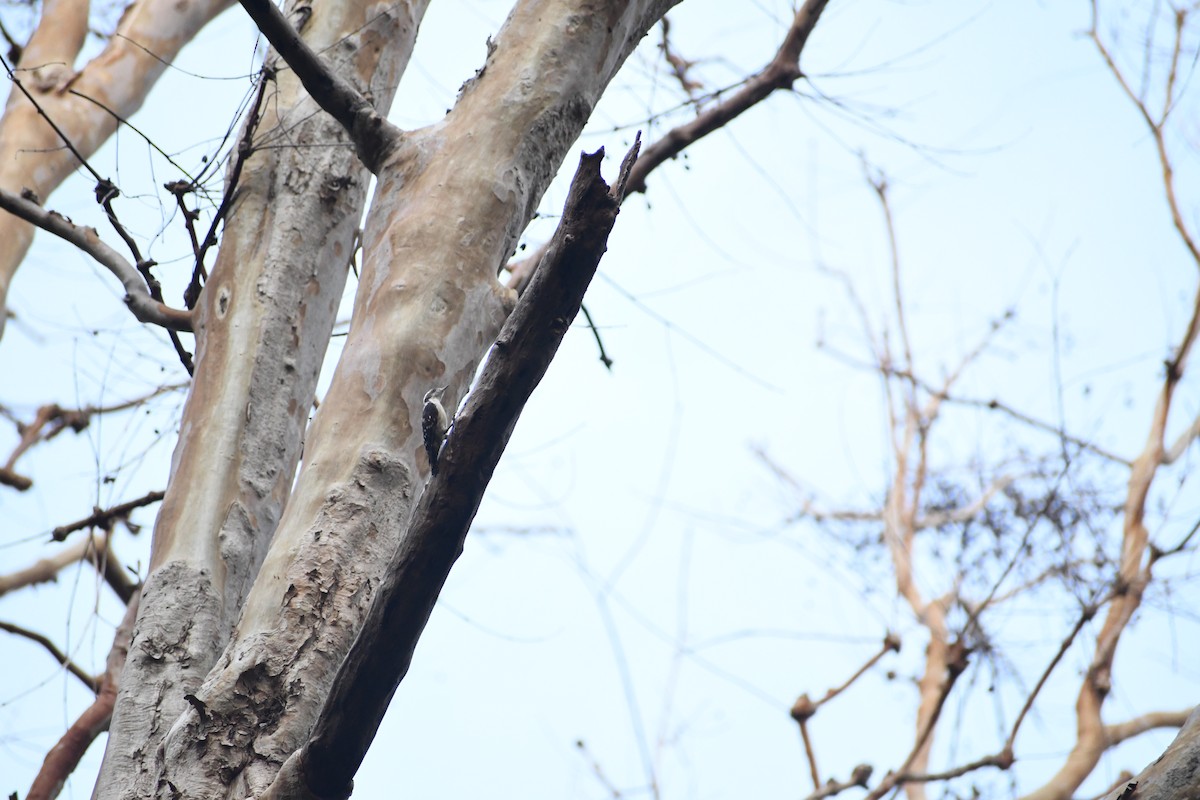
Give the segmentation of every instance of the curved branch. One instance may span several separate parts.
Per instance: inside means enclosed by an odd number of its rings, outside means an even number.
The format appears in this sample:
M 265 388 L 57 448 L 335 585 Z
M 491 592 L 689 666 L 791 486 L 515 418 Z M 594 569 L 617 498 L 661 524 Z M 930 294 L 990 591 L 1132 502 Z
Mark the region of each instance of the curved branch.
M 60 665 L 64 667 L 95 693 L 100 692 L 100 680 L 89 674 L 71 660 L 69 656 L 57 647 L 50 639 L 43 635 L 12 623 L 0 621 L 0 630 L 25 638 L 42 646 Z
M 782 45 L 769 63 L 760 71 L 746 80 L 741 89 L 727 100 L 711 107 L 686 124 L 676 127 L 645 149 L 631 171 L 628 192 L 646 192 L 645 180 L 647 175 L 664 162 L 676 156 L 688 146 L 725 125 L 779 89 L 789 89 L 803 74 L 799 66 L 800 55 L 829 0 L 808 0 L 797 12 Z
M 1186 722 L 1195 707 L 1191 707 L 1183 710 L 1150 712 L 1138 716 L 1120 723 L 1106 725 L 1104 731 L 1112 747 L 1148 731 L 1163 728 L 1181 728 Z
M 119 677 L 126 661 L 140 598 L 139 593 L 130 600 L 122 622 L 115 633 L 113 646 L 106 663 L 106 668 L 99 682 L 97 698 L 70 727 L 47 755 L 26 796 L 26 800 L 51 800 L 59 794 L 68 776 L 74 771 L 85 752 L 100 733 L 108 729 L 115 701 Z
M 132 313 L 141 322 L 152 323 L 173 331 L 192 331 L 192 314 L 187 311 L 173 308 L 152 298 L 142 277 L 130 263 L 115 250 L 103 242 L 94 228 L 79 226 L 57 212 L 49 211 L 29 199 L 0 189 L 0 208 L 5 210 L 74 245 L 91 256 L 120 280 L 126 292 L 124 300 Z

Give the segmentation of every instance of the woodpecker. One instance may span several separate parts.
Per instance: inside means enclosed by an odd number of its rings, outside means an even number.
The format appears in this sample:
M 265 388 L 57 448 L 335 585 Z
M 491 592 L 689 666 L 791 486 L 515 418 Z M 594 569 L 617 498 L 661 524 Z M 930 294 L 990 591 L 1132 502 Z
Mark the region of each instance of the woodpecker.
M 438 456 L 449 427 L 450 420 L 442 401 L 443 395 L 447 387 L 439 387 L 431 390 L 425 394 L 421 421 L 423 438 L 432 476 L 436 475 Z

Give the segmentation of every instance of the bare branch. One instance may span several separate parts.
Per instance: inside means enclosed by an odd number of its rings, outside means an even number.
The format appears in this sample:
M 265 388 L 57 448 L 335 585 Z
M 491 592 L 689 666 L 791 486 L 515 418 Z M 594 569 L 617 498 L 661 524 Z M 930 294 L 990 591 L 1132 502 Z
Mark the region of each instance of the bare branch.
M 865 796 L 866 800 L 878 800 L 906 780 L 910 768 L 924 750 L 933 732 L 945 703 L 959 676 L 965 671 L 967 665 L 968 647 L 960 640 L 950 645 L 946 661 L 946 674 L 942 679 L 932 712 L 928 716 L 918 733 L 914 746 L 899 769 L 890 773 L 873 789 Z
M 182 388 L 187 384 L 174 384 L 159 387 L 144 396 L 105 407 L 90 406 L 79 409 L 65 409 L 57 404 L 49 404 L 39 407 L 30 423 L 23 423 L 9 410 L 0 404 L 0 413 L 12 420 L 16 426 L 20 439 L 6 463 L 0 467 L 0 484 L 11 486 L 21 491 L 29 489 L 33 483 L 31 479 L 16 473 L 15 468 L 16 461 L 34 445 L 53 438 L 69 427 L 77 433 L 86 429 L 92 416 L 125 410 L 139 406 L 162 394 Z
M 1049 433 L 1074 446 L 1092 453 L 1105 459 L 1127 467 L 1132 466 L 1132 462 L 1128 459 L 1110 452 L 1087 440 L 1068 433 L 1059 427 L 1039 420 L 996 399 L 984 400 L 951 395 L 942 389 L 936 388 L 915 375 L 911 375 L 902 370 L 891 369 L 897 376 L 917 382 L 926 392 L 941 397 L 944 401 L 957 405 L 981 408 L 1000 412 L 1032 428 Z
M 805 800 L 819 800 L 836 795 L 845 790 L 857 787 L 866 788 L 873 770 L 871 766 L 866 764 L 860 764 L 852 770 L 851 776 L 848 780 L 840 782 L 832 779 L 824 785 L 806 797 Z
M 62 549 L 52 556 L 39 560 L 30 566 L 20 570 L 0 576 L 0 596 L 28 586 L 55 581 L 59 572 L 63 569 L 86 558 L 93 553 L 106 551 L 107 545 L 107 534 L 95 534 L 94 536 L 82 539 L 70 546 Z
M 664 162 L 676 156 L 691 144 L 725 125 L 764 99 L 778 89 L 790 89 L 795 81 L 803 76 L 799 63 L 801 53 L 829 0 L 807 0 L 797 12 L 782 44 L 772 60 L 761 70 L 747 79 L 739 90 L 727 100 L 711 107 L 689 122 L 671 130 L 660 139 L 647 147 L 635 164 L 629 180 L 629 192 L 645 192 L 647 175 Z
M 51 534 L 54 541 L 63 541 L 71 533 L 84 528 L 97 527 L 108 528 L 114 521 L 126 519 L 131 510 L 161 501 L 166 494 L 162 491 L 152 491 L 142 497 L 104 509 L 96 508 L 93 513 L 82 519 L 68 524 L 54 528 Z
M 880 650 L 874 654 L 842 684 L 828 690 L 820 700 L 813 702 L 806 694 L 799 697 L 789 713 L 799 723 L 812 717 L 821 706 L 829 702 L 847 689 L 888 653 L 900 651 L 901 643 L 900 638 L 892 633 L 888 633 L 885 637 Z
M 1163 728 L 1179 728 L 1183 726 L 1195 707 L 1174 711 L 1149 712 L 1138 716 L 1124 722 L 1105 725 L 1105 734 L 1112 746 L 1114 746 L 1148 731 Z
M 862 767 L 856 768 L 852 782 L 842 785 L 835 791 L 829 791 L 835 786 L 839 786 L 836 781 L 830 781 L 826 787 L 821 787 L 819 773 L 807 726 L 808 721 L 820 707 L 836 697 L 847 689 L 889 652 L 898 652 L 900 648 L 900 638 L 894 634 L 889 633 L 885 638 L 881 649 L 870 657 L 861 667 L 842 684 L 828 690 L 820 700 L 813 702 L 806 694 L 802 694 L 794 703 L 790 713 L 793 719 L 798 723 L 809 764 L 815 792 L 812 796 L 825 797 L 855 785 L 865 786 L 871 771 L 870 767 L 865 767 L 866 771 L 860 782 L 859 771 Z
M 703 88 L 703 84 L 690 78 L 688 74 L 691 68 L 696 63 L 680 56 L 671 46 L 669 18 L 664 16 L 660 23 L 661 31 L 661 41 L 659 47 L 665 59 L 681 87 L 692 100 L 696 100 L 696 91 Z
M 1052 673 L 1073 643 L 1077 635 L 1088 622 L 1094 618 L 1097 610 L 1096 606 L 1087 606 L 1083 610 L 1075 625 L 1061 643 L 1058 650 L 1045 669 L 1027 698 L 1016 718 L 1002 752 L 1006 754 L 1011 761 L 1015 741 L 1022 723 L 1027 714 L 1032 707 L 1037 697 Z
M 581 303 L 585 291 L 596 270 L 618 212 L 624 175 L 609 189 L 599 174 L 603 151 L 583 155 L 560 223 L 541 267 L 503 327 L 462 411 L 454 420 L 438 461 L 438 475 L 431 477 L 411 516 L 411 521 L 355 641 L 341 665 L 307 744 L 287 759 L 264 798 L 292 796 L 302 787 L 318 796 L 343 796 L 372 740 L 392 695 L 409 668 L 415 646 L 453 563 L 460 553 L 470 524 L 524 404 L 541 379 Z M 380 640 L 390 642 L 387 648 L 377 647 Z
M 270 43 L 293 70 L 313 99 L 345 129 L 354 142 L 359 157 L 371 172 L 377 173 L 386 155 L 400 135 L 400 131 L 377 112 L 371 102 L 348 80 L 339 75 L 300 37 L 299 33 L 270 0 L 240 0 L 243 7 Z
M 48 753 L 26 796 L 26 800 L 51 800 L 59 795 L 67 778 L 75 769 L 87 749 L 101 733 L 108 729 L 116 697 L 119 678 L 127 657 L 139 603 L 140 595 L 135 595 L 128 604 L 125 615 L 115 634 L 113 646 L 107 659 L 105 671 L 100 680 L 96 700 L 70 727 L 59 741 Z
M 45 209 L 32 200 L 0 189 L 0 207 L 50 233 L 56 235 L 87 253 L 119 279 L 126 291 L 124 301 L 132 313 L 141 322 L 153 323 L 172 331 L 192 331 L 192 316 L 190 312 L 172 308 L 154 299 L 136 268 L 117 252 L 102 241 L 94 228 L 76 225 L 62 215 Z
M 925 783 L 949 780 L 988 767 L 993 767 L 1003 770 L 1008 769 L 1014 762 L 1012 755 L 1006 750 L 998 754 L 990 755 L 945 771 L 934 773 L 900 773 L 895 776 L 895 784 L 900 785 L 914 783 Z
M 1088 33 L 1105 63 L 1123 91 L 1136 107 L 1150 131 L 1154 140 L 1162 172 L 1164 190 L 1175 228 L 1196 265 L 1200 268 L 1200 246 L 1185 221 L 1176 193 L 1174 171 L 1167 148 L 1165 134 L 1165 124 L 1174 102 L 1175 79 L 1185 31 L 1187 11 L 1181 8 L 1175 12 L 1175 39 L 1170 70 L 1165 92 L 1163 111 L 1157 117 L 1151 114 L 1145 102 L 1133 89 L 1099 34 L 1097 0 L 1092 0 L 1092 24 Z
M 1193 795 L 1195 786 L 1200 784 L 1200 765 L 1195 756 L 1200 740 L 1200 714 L 1194 709 L 1189 715 L 1176 737 L 1163 754 L 1132 780 L 1124 781 L 1113 787 L 1107 796 L 1108 800 L 1175 800 Z
M 100 692 L 100 680 L 89 674 L 75 663 L 48 638 L 43 635 L 12 623 L 0 621 L 0 630 L 28 639 L 40 645 L 62 666 L 74 675 L 94 692 Z
M 1170 465 L 1183 455 L 1197 438 L 1200 437 L 1200 416 L 1197 416 L 1187 428 L 1179 435 L 1171 446 L 1163 454 L 1162 461 L 1163 465 Z

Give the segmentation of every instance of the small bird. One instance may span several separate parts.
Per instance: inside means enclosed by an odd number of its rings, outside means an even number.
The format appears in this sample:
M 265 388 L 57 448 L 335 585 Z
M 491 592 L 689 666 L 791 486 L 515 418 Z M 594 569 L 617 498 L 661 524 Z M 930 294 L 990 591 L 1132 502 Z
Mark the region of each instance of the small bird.
M 425 395 L 421 421 L 423 438 L 432 476 L 437 476 L 437 468 L 438 456 L 449 427 L 450 420 L 442 401 L 443 395 L 447 387 L 433 388 Z

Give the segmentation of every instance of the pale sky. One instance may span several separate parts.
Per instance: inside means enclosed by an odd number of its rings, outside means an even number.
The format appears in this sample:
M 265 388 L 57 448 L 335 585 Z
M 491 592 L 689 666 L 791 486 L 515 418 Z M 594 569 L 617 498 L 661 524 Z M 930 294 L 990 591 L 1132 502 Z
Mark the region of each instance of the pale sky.
M 357 781 L 356 797 L 592 797 L 644 795 L 650 766 L 662 798 L 802 797 L 812 789 L 790 705 L 804 691 L 816 698 L 848 677 L 893 629 L 905 644 L 811 723 L 823 777 L 845 778 L 858 762 L 894 768 L 911 746 L 915 675 L 925 640 L 888 582 L 879 550 L 852 552 L 845 539 L 874 531 L 795 521 L 805 499 L 827 509 L 876 508 L 890 469 L 881 382 L 870 370 L 862 323 L 835 272 L 852 282 L 874 332 L 897 344 L 886 230 L 862 163 L 887 175 L 902 267 L 902 286 L 917 369 L 938 382 L 1010 308 L 1016 315 L 957 385 L 965 397 L 996 399 L 1131 459 L 1143 444 L 1163 362 L 1187 320 L 1198 277 L 1171 226 L 1151 136 L 1086 37 L 1089 3 L 832 0 L 801 61 L 813 82 L 776 96 L 651 175 L 648 194 L 626 201 L 587 302 L 614 367 L 604 370 L 591 332 L 578 322 L 524 414 L 391 712 Z M 16 316 L 0 345 L 0 402 L 28 418 L 38 403 L 112 404 L 182 377 L 166 338 L 144 333 L 119 302 L 119 285 L 72 248 L 40 235 L 9 295 Z M 164 487 L 181 392 L 140 411 L 97 421 L 82 435 L 65 434 L 19 461 L 33 492 L 0 491 L 0 564 L 6 572 L 53 552 L 43 533 L 92 510 Z M 134 122 L 189 167 L 217 146 L 257 64 L 250 22 L 234 7 L 185 50 Z M 988 630 L 1006 654 L 995 676 L 984 666 L 970 673 L 972 700 L 950 699 L 956 726 L 941 729 L 934 764 L 947 767 L 996 750 L 1027 689 L 1057 647 L 1073 612 L 1028 601 L 1004 610 Z M 1184 707 L 1200 699 L 1195 620 L 1165 608 L 1195 606 L 1191 555 L 1163 565 L 1180 583 L 1151 597 L 1119 662 L 1106 720 Z M 87 703 L 87 693 L 30 642 L 0 635 L 6 678 L 0 691 L 0 792 L 25 791 L 46 750 Z M 436 120 L 480 63 L 509 3 L 487 0 L 434 1 L 390 119 L 407 128 Z M 732 84 L 770 59 L 787 25 L 790 2 L 687 0 L 671 15 L 673 43 L 709 90 Z M 0 619 L 35 627 L 99 670 L 122 610 L 86 569 L 69 569 L 57 583 L 0 598 Z M 161 185 L 177 175 L 126 130 L 92 161 L 121 186 L 131 227 L 149 240 L 171 299 L 186 285 L 188 247 Z M 610 177 L 637 127 L 649 142 L 691 112 L 647 119 L 684 99 L 658 57 L 656 29 L 611 86 L 579 146 L 607 148 Z M 1055 456 L 1057 440 L 980 410 L 948 410 L 930 452 L 941 475 L 963 488 L 1032 456 Z M 1074 693 L 1087 650 L 1071 651 L 1017 739 L 1016 782 L 1027 791 L 1058 766 L 1072 738 Z M 1186 456 L 1152 495 L 1156 541 L 1176 542 L 1200 516 L 1200 500 Z M 1175 146 L 1178 189 L 1190 223 L 1199 228 L 1194 87 L 1189 57 Z M 1110 754 L 1080 794 L 1100 793 L 1121 769 L 1140 770 L 1171 738 L 1157 733 Z M 77 177 L 46 204 L 104 230 L 87 181 Z M 1123 473 L 1098 462 L 1071 476 L 1072 489 L 1100 488 L 1104 503 L 1121 502 Z M 134 569 L 147 562 L 152 511 L 139 512 L 140 536 L 118 535 L 115 552 Z M 528 242 L 547 239 L 564 197 L 561 181 L 547 193 Z M 1200 412 L 1200 383 L 1188 377 L 1177 396 L 1175 433 Z M 1139 16 L 1116 14 L 1122 56 L 1141 58 Z M 87 798 L 103 747 L 98 742 L 63 796 Z M 917 566 L 923 588 L 944 590 L 954 575 Z M 802 488 L 784 483 L 756 453 L 761 449 Z M 1010 777 L 989 771 L 980 785 L 1001 791 Z M 0 453 L 16 436 L 0 427 Z

